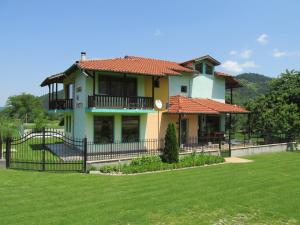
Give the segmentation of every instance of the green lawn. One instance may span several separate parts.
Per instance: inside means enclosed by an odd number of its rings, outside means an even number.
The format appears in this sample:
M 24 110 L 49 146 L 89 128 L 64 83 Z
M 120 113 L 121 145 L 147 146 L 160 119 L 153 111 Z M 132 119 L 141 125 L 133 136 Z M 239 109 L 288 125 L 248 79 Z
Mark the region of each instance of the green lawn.
M 28 172 L 0 169 L 0 224 L 8 225 L 13 224 L 31 225 L 38 224 L 81 224 L 233 224 L 300 224 L 300 153 L 276 153 L 253 156 L 248 158 L 254 159 L 255 163 L 241 164 L 227 164 L 184 170 L 134 176 L 106 176 L 79 174 L 62 174 L 35 172 Z

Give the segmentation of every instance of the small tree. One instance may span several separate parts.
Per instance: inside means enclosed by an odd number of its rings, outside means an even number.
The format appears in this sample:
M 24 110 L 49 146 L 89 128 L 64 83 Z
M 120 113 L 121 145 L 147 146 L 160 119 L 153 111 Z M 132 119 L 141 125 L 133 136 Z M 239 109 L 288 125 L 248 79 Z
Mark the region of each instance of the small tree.
M 178 162 L 179 158 L 179 147 L 177 142 L 176 131 L 175 127 L 173 123 L 170 123 L 168 126 L 167 131 L 165 137 L 165 145 L 162 158 L 164 162 L 172 163 L 177 162 Z

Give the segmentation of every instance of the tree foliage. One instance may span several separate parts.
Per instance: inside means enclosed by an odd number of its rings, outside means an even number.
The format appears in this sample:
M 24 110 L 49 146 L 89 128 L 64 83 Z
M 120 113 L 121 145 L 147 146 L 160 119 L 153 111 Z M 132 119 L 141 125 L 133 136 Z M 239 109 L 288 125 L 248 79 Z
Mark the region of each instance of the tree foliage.
M 300 72 L 296 71 L 286 71 L 285 73 L 281 74 L 279 78 L 272 80 L 270 84 L 270 92 L 255 99 L 250 101 L 247 105 L 247 108 L 252 111 L 252 117 L 251 121 L 252 127 L 255 131 L 266 134 L 276 134 L 283 133 L 287 135 L 294 136 L 298 136 L 300 132 Z
M 178 162 L 179 158 L 179 147 L 177 141 L 175 125 L 172 123 L 171 122 L 168 126 L 167 131 L 165 137 L 165 145 L 163 153 L 163 161 L 166 162 L 171 163 Z
M 4 114 L 8 117 L 12 119 L 19 119 L 24 122 L 26 121 L 31 122 L 33 122 L 39 118 L 44 117 L 45 115 L 45 111 L 42 105 L 40 98 L 31 94 L 23 93 L 20 95 L 10 96 L 7 101 L 5 111 L 4 109 Z

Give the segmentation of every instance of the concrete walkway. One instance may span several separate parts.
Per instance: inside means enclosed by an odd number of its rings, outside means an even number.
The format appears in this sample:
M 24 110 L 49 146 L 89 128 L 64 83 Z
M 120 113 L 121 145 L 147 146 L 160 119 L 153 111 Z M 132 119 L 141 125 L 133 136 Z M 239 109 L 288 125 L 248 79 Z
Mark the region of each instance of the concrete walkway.
M 225 160 L 226 163 L 249 163 L 254 161 L 252 160 L 251 160 L 235 157 L 226 157 Z

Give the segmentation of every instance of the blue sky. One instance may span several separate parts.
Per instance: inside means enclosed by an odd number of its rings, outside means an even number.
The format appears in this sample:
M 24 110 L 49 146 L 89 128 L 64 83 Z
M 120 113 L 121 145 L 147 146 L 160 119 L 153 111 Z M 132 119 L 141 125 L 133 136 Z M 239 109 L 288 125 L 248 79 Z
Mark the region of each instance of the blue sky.
M 22 92 L 28 92 L 38 95 L 47 93 L 47 88 L 40 88 L 39 84 L 47 76 L 64 70 L 80 57 L 80 51 L 86 51 L 89 58 L 99 58 L 120 57 L 126 55 L 133 55 L 158 58 L 179 61 L 184 61 L 194 57 L 209 54 L 223 63 L 217 70 L 229 72 L 235 75 L 244 72 L 255 72 L 271 76 L 277 76 L 286 69 L 300 69 L 300 31 L 299 26 L 300 16 L 299 12 L 300 1 L 252 1 L 225 0 L 206 1 L 151 0 L 147 1 L 137 0 L 118 1 L 114 0 L 106 1 L 62 1 L 26 1 L 0 0 L 0 60 L 1 64 L 0 81 L 0 106 L 4 105 L 8 96 L 18 94 Z

